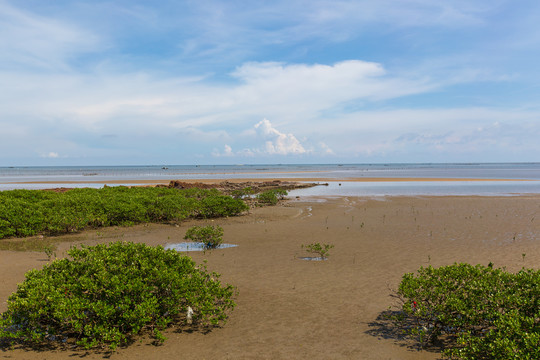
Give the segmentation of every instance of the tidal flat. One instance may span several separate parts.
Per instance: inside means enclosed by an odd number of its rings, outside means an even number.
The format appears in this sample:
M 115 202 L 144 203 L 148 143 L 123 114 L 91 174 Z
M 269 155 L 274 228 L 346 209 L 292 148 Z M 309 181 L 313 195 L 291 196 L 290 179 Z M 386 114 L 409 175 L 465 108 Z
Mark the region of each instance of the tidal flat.
M 57 256 L 61 258 L 72 245 L 84 244 L 89 245 L 120 240 L 159 245 L 181 241 L 190 226 L 213 224 L 224 228 L 224 242 L 238 245 L 238 247 L 189 254 L 197 263 L 207 259 L 208 269 L 222 274 L 222 280 L 238 287 L 237 306 L 224 326 L 209 332 L 166 332 L 167 340 L 162 346 L 153 346 L 149 338 L 111 354 L 110 359 L 175 359 L 179 356 L 188 359 L 434 359 L 441 358 L 439 349 L 418 350 L 413 344 L 398 338 L 377 317 L 395 303 L 389 294 L 398 286 L 403 273 L 416 271 L 420 266 L 439 266 L 462 262 L 505 267 L 510 271 L 517 271 L 523 267 L 537 268 L 540 261 L 540 196 L 535 195 L 493 197 L 457 196 L 390 196 L 383 199 L 367 197 L 316 197 L 292 197 L 281 205 L 251 209 L 247 215 L 209 220 L 188 220 L 177 226 L 161 224 L 143 224 L 130 227 L 112 227 L 57 237 Z M 0 311 L 6 311 L 8 297 L 17 287 L 28 270 L 41 267 L 49 261 L 43 252 L 1 251 Z M 72 350 L 56 350 L 35 352 L 18 348 L 1 353 L 2 358 L 23 359 L 70 359 L 85 353 Z M 300 261 L 307 254 L 300 246 L 315 242 L 333 244 L 328 261 Z M 90 351 L 84 358 L 91 359 L 103 358 L 103 354 Z

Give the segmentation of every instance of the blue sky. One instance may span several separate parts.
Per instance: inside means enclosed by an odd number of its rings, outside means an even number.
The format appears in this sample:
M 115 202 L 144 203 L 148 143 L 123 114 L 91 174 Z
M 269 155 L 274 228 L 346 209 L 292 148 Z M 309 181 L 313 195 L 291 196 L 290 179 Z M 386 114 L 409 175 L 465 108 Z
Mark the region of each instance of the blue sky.
M 298 163 L 463 162 L 540 162 L 540 1 L 460 0 L 207 1 L 65 0 L 0 0 L 0 166 L 57 165 L 206 164 Z

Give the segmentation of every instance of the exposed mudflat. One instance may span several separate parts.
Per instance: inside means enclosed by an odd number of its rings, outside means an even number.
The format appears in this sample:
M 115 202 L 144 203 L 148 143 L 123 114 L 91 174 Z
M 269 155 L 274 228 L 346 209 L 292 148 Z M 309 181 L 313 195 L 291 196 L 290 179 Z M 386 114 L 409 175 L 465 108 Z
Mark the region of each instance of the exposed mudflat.
M 392 305 L 391 288 L 397 288 L 403 274 L 427 265 L 439 266 L 460 262 L 489 264 L 515 271 L 523 267 L 538 267 L 540 263 L 540 196 L 517 196 L 512 197 L 386 197 L 385 200 L 358 197 L 318 199 L 292 199 L 283 205 L 251 209 L 249 215 L 211 221 L 189 221 L 178 226 L 149 224 L 125 228 L 101 229 L 63 237 L 72 241 L 60 243 L 57 253 L 60 257 L 74 244 L 83 243 L 88 245 L 121 240 L 163 245 L 182 241 L 186 230 L 193 225 L 217 224 L 224 228 L 224 242 L 240 246 L 188 254 L 197 262 L 208 261 L 208 269 L 222 273 L 221 280 L 238 286 L 237 306 L 224 326 L 205 334 L 201 332 L 167 332 L 167 341 L 161 346 L 153 346 L 148 339 L 117 350 L 110 359 L 416 359 L 440 359 L 438 351 L 418 351 L 401 340 L 376 317 Z M 48 262 L 45 253 L 12 252 L 2 251 L 0 255 L 0 310 L 5 311 L 9 294 L 13 292 L 28 270 L 41 267 Z M 0 352 L 0 358 L 19 359 L 72 359 L 84 355 L 83 359 L 97 359 L 105 357 L 103 353 L 62 350 L 36 352 L 18 348 Z M 300 261 L 299 257 L 314 256 L 303 251 L 300 246 L 316 242 L 334 244 L 327 261 Z

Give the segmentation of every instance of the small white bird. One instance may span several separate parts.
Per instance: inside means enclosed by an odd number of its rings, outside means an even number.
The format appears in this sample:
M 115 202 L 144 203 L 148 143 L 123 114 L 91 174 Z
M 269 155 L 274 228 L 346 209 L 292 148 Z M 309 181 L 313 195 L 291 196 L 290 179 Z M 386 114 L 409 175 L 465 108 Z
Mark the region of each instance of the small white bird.
M 192 308 L 189 306 L 188 306 L 186 314 L 187 323 L 190 324 L 192 324 L 192 318 L 194 313 Z

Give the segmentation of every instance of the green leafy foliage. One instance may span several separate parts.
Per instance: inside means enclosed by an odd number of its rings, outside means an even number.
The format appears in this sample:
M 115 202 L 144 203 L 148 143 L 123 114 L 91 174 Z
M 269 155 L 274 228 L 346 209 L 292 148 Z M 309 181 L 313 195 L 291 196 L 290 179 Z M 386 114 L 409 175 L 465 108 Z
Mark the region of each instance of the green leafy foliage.
M 205 249 L 214 249 L 218 247 L 223 241 L 222 237 L 223 235 L 223 228 L 219 226 L 194 226 L 188 229 L 183 239 L 188 239 L 192 241 L 199 242 L 203 243 Z
M 43 251 L 44 249 L 44 253 L 47 255 L 49 262 L 53 256 L 56 257 L 55 248 L 53 245 L 46 245 L 48 246 L 44 246 Z
M 463 264 L 456 264 L 437 268 L 420 268 L 417 274 L 409 273 L 404 275 L 396 296 L 402 300 L 401 313 L 393 317 L 395 322 L 424 345 L 443 337 L 451 344 L 445 352 L 446 356 L 463 359 L 540 359 L 540 271 L 524 269 L 516 273 L 510 273 L 502 269 L 494 269 L 491 264 L 487 266 Z
M 199 201 L 198 206 L 196 212 L 197 217 L 207 218 L 228 217 L 226 216 L 236 215 L 247 209 L 247 205 L 243 201 L 238 199 L 234 199 L 229 196 L 219 195 L 211 196 L 203 198 Z
M 242 200 L 223 195 L 216 190 L 194 189 L 181 189 L 138 187 L 131 188 L 123 187 L 107 187 L 102 189 L 74 189 L 63 193 L 35 190 L 17 190 L 0 192 L 0 238 L 13 237 L 24 237 L 39 234 L 53 235 L 79 231 L 83 229 L 117 225 L 127 226 L 147 222 L 178 222 L 190 217 L 207 218 L 238 215 L 249 208 Z
M 170 326 L 183 327 L 189 323 L 200 326 L 215 326 L 227 320 L 227 311 L 236 306 L 232 298 L 236 290 L 230 285 L 222 285 L 219 280 L 219 274 L 207 272 L 206 268 L 195 264 L 191 258 L 180 255 L 176 251 L 134 243 L 118 242 L 107 245 L 99 245 L 92 247 L 72 248 L 69 252 L 70 258 L 52 261 L 41 270 L 32 270 L 9 298 L 7 310 L 0 319 L 0 339 L 20 342 L 31 345 L 73 343 L 86 349 L 104 345 L 113 349 L 120 345 L 126 345 L 132 342 L 139 333 L 150 332 L 158 342 L 165 339 L 161 331 Z M 185 318 L 189 308 L 193 311 L 192 317 Z
M 287 195 L 287 191 L 283 189 L 271 189 L 273 190 L 268 190 L 261 193 L 257 195 L 257 199 L 260 204 L 270 205 L 274 205 L 278 203 L 278 201 L 282 199 Z
M 305 245 L 301 245 L 301 248 L 312 254 L 316 254 L 317 255 L 321 258 L 323 259 L 327 259 L 329 255 L 329 251 L 335 246 L 331 244 L 328 244 L 312 243 L 312 244 Z
M 241 189 L 237 189 L 232 191 L 231 194 L 235 199 L 241 199 L 254 193 L 254 191 L 251 186 L 248 186 Z

